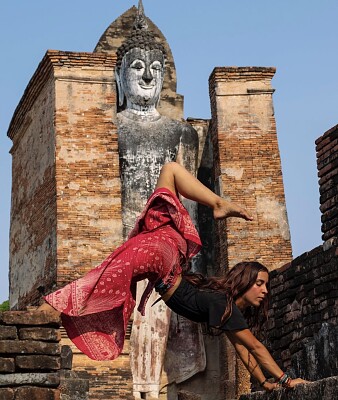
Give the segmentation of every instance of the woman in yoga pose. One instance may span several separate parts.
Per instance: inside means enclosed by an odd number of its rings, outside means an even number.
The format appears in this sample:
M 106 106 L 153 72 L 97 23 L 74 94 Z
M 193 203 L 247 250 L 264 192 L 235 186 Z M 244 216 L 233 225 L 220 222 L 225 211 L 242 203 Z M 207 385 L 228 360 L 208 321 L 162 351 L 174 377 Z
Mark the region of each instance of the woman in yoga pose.
M 268 270 L 258 262 L 246 262 L 240 263 L 230 270 L 225 277 L 208 279 L 201 276 L 187 273 L 187 262 L 201 249 L 201 243 L 197 232 L 186 210 L 178 199 L 178 193 L 191 200 L 198 202 L 211 208 L 215 219 L 238 217 L 249 221 L 253 219 L 246 210 L 218 196 L 207 188 L 180 165 L 173 162 L 165 165 L 162 169 L 155 190 L 126 242 L 118 248 L 103 262 L 80 279 L 76 280 L 44 297 L 45 303 L 38 309 L 54 313 L 61 313 L 62 322 L 69 337 L 80 350 L 93 359 L 104 360 L 116 358 L 122 350 L 127 325 L 135 305 L 136 289 L 136 282 L 147 278 L 149 282 L 142 296 L 138 309 L 143 315 L 147 300 L 154 288 L 160 294 L 162 299 L 173 311 L 193 321 L 206 323 L 211 328 L 226 333 L 246 367 L 266 391 L 272 390 L 279 384 L 290 388 L 305 381 L 298 379 L 290 379 L 277 365 L 266 348 L 248 329 L 248 322 L 252 326 L 258 328 L 258 317 L 267 311 Z M 275 383 L 270 383 L 264 376 L 260 365 L 275 379 Z M 257 309 L 255 313 L 247 312 L 253 308 Z

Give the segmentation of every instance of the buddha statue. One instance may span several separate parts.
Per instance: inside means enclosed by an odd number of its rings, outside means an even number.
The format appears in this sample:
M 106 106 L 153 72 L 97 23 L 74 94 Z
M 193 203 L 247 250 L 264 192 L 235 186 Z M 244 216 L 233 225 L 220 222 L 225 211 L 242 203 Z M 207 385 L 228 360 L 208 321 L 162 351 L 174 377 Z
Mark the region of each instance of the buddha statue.
M 142 1 L 140 1 L 133 29 L 130 35 L 117 51 L 116 82 L 117 82 L 119 106 L 117 115 L 118 141 L 122 195 L 122 218 L 125 238 L 155 187 L 161 168 L 166 162 L 177 161 L 186 167 L 190 172 L 195 173 L 197 168 L 198 136 L 194 128 L 186 122 L 175 120 L 162 115 L 157 110 L 164 78 L 166 53 L 162 44 L 156 41 L 153 33 L 149 30 L 143 9 Z M 170 310 L 161 302 L 153 307 L 147 307 L 145 318 L 135 311 L 131 339 L 131 365 L 135 398 L 158 398 L 159 394 L 161 375 L 169 327 Z M 144 281 L 138 283 L 137 293 L 142 293 L 146 285 Z M 152 304 L 159 296 L 154 292 L 147 304 Z
M 122 184 L 123 223 L 125 236 L 132 227 L 136 218 L 154 189 L 161 167 L 167 162 L 175 160 L 181 163 L 191 172 L 195 172 L 197 165 L 198 137 L 197 133 L 189 124 L 169 118 L 160 114 L 156 108 L 159 102 L 164 77 L 166 53 L 164 47 L 156 41 L 154 35 L 149 31 L 143 11 L 141 2 L 131 36 L 120 46 L 117 52 L 116 80 L 118 89 L 119 105 L 119 111 L 117 115 L 119 153 Z

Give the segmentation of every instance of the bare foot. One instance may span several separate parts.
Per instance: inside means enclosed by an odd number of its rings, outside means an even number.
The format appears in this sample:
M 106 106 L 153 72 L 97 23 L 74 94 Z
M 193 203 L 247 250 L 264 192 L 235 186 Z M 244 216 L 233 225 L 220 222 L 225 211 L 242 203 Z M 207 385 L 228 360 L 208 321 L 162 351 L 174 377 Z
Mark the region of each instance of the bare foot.
M 59 317 L 61 313 L 57 310 L 54 308 L 49 304 L 45 302 L 42 305 L 37 308 L 37 311 L 42 311 L 46 312 L 51 315 Z
M 248 221 L 252 221 L 253 217 L 243 208 L 234 203 L 226 201 L 225 199 L 221 199 L 219 203 L 216 206 L 213 211 L 214 218 L 217 219 L 224 219 L 230 217 L 235 217 L 244 219 Z

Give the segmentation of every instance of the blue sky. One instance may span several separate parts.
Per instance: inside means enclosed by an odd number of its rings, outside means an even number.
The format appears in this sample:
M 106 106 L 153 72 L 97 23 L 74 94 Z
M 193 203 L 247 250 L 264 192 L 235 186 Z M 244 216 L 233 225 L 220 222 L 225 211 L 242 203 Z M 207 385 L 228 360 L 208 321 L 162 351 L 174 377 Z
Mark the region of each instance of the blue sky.
M 275 66 L 277 71 L 272 83 L 276 91 L 274 95 L 275 112 L 294 257 L 321 244 L 318 182 L 314 140 L 338 122 L 338 83 L 337 68 L 338 62 L 337 37 L 338 2 L 334 0 L 239 0 L 179 1 L 143 0 L 145 12 L 161 30 L 169 42 L 177 68 L 178 93 L 185 95 L 185 117 L 210 118 L 210 109 L 208 91 L 208 77 L 215 66 Z M 11 117 L 31 77 L 47 49 L 71 51 L 92 51 L 105 29 L 121 14 L 137 2 L 129 0 L 87 0 L 31 1 L 7 0 L 0 3 L 0 34 L 1 40 L 0 93 L 0 214 L 1 218 L 0 243 L 0 303 L 8 298 L 8 244 L 11 182 L 11 158 L 9 154 L 11 143 L 6 134 Z

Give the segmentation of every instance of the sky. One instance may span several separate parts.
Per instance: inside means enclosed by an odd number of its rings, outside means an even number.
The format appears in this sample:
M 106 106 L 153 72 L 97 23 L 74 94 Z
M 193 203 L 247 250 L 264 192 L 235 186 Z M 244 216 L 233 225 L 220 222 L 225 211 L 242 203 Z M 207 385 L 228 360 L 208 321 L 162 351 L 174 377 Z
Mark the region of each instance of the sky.
M 208 89 L 208 79 L 215 66 L 274 66 L 277 70 L 272 82 L 275 92 L 273 97 L 287 208 L 294 258 L 322 243 L 319 204 L 319 193 L 316 163 L 315 140 L 338 122 L 338 66 L 337 34 L 338 0 L 210 0 L 206 1 L 186 0 L 143 0 L 146 15 L 159 27 L 170 45 L 176 65 L 177 77 L 177 91 L 184 96 L 184 117 L 210 118 L 210 107 Z M 1 221 L 0 240 L 0 303 L 8 298 L 8 262 L 11 179 L 11 142 L 7 135 L 9 123 L 28 83 L 47 49 L 91 52 L 108 26 L 125 11 L 138 2 L 130 0 L 60 0 L 56 1 L 40 0 L 2 0 L 0 6 L 0 37 L 1 43 L 0 88 L 0 214 Z

